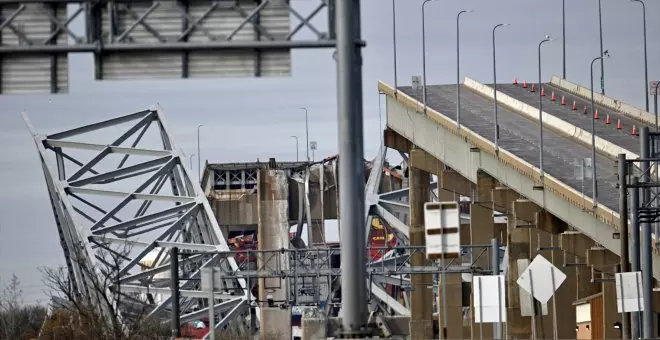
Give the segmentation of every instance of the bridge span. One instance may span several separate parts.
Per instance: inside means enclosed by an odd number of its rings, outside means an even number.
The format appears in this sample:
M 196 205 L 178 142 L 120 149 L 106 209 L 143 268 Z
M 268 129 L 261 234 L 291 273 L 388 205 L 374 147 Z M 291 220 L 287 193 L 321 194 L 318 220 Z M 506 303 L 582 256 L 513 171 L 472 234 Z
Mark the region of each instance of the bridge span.
M 460 127 L 457 121 L 457 85 L 427 85 L 426 110 L 422 101 L 422 87 L 403 86 L 396 89 L 381 81 L 377 88 L 387 99 L 387 128 L 384 139 L 387 147 L 411 153 L 411 166 L 438 176 L 440 189 L 456 193 L 456 179 L 460 178 L 470 189 L 461 193 L 472 197 L 472 205 L 488 206 L 495 214 L 505 214 L 508 218 L 506 235 L 501 235 L 501 241 L 508 246 L 508 310 L 517 312 L 507 314 L 509 336 L 531 336 L 529 320 L 524 320 L 523 294 L 518 292 L 516 281 L 521 259 L 533 259 L 536 254 L 541 253 L 569 276 L 569 285 L 557 291 L 557 318 L 561 323 L 575 323 L 575 310 L 571 305 L 598 293 L 612 303 L 617 300 L 614 295 L 613 274 L 617 269 L 621 247 L 619 236 L 619 195 L 616 157 L 623 152 L 629 160 L 639 158 L 640 136 L 632 132 L 645 127 L 655 130 L 655 117 L 649 113 L 598 93 L 593 95 L 599 117 L 595 120 L 598 199 L 594 207 L 591 179 L 581 180 L 576 169 L 576 161 L 592 157 L 591 122 L 594 118 L 591 108 L 590 90 L 554 76 L 549 83 L 542 84 L 544 175 L 539 170 L 539 84 L 523 86 L 523 79 L 516 84 L 497 84 L 499 143 L 496 147 L 493 86 L 466 77 L 460 95 Z M 620 320 L 615 308 L 610 305 L 600 311 L 607 320 Z M 653 277 L 660 278 L 659 255 L 653 252 Z M 490 227 L 470 231 L 471 235 L 482 234 L 497 236 Z M 425 161 L 415 163 L 412 159 L 412 150 L 424 154 Z M 611 327 L 605 327 L 604 336 L 611 335 Z M 565 336 L 574 337 L 573 325 Z M 414 305 L 410 313 L 415 316 Z

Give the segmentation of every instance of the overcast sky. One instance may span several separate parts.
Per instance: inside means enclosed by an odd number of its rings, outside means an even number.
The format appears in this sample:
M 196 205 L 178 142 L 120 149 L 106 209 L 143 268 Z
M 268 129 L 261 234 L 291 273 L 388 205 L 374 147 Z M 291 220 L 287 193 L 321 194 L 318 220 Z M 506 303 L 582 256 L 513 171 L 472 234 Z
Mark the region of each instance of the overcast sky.
M 61 264 L 63 259 L 42 173 L 32 141 L 20 118 L 20 112 L 27 111 L 39 132 L 50 132 L 120 114 L 139 110 L 159 102 L 163 107 L 176 141 L 188 154 L 196 152 L 196 124 L 203 124 L 201 139 L 201 156 L 211 162 L 245 162 L 274 157 L 280 160 L 295 160 L 295 147 L 290 135 L 304 136 L 304 113 L 297 107 L 308 106 L 310 117 L 310 139 L 318 142 L 317 159 L 337 152 L 336 109 L 336 74 L 331 50 L 298 50 L 293 52 L 293 77 L 272 79 L 218 79 L 124 82 L 93 82 L 92 59 L 87 54 L 70 57 L 70 93 L 63 95 L 0 95 L 0 183 L 3 190 L 0 200 L 0 278 L 4 284 L 11 273 L 16 273 L 23 283 L 27 302 L 33 302 L 41 296 L 39 266 Z M 461 17 L 461 74 L 486 82 L 492 82 L 491 29 L 495 23 L 508 23 L 512 25 L 498 32 L 498 80 L 510 83 L 513 79 L 537 81 L 537 44 L 547 33 L 558 39 L 543 48 L 543 78 L 561 74 L 561 1 L 517 0 L 444 0 L 427 4 L 427 71 L 429 84 L 454 83 L 456 78 L 455 55 L 456 13 L 463 8 L 476 10 Z M 626 0 L 603 0 L 604 44 L 613 57 L 606 62 L 606 89 L 609 95 L 642 108 L 644 107 L 641 7 Z M 362 5 L 362 32 L 368 46 L 364 49 L 363 81 L 365 128 L 365 156 L 373 157 L 380 141 L 377 80 L 393 81 L 391 6 L 390 0 L 363 0 Z M 567 1 L 567 68 L 569 81 L 589 85 L 589 61 L 599 55 L 597 0 Z M 421 74 L 421 0 L 397 0 L 398 75 L 400 84 L 410 84 L 410 76 Z M 660 2 L 647 0 L 649 79 L 660 78 L 660 20 Z M 302 13 L 308 13 L 318 0 L 300 0 L 292 2 Z M 301 156 L 305 148 L 301 142 Z

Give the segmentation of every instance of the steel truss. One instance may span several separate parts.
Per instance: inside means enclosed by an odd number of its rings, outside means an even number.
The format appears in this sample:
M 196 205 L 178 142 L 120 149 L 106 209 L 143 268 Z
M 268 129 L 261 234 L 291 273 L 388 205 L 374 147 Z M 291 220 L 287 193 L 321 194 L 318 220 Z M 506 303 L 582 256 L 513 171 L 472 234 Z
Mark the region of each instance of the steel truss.
M 160 107 L 153 107 L 142 111 L 48 135 L 38 134 L 25 117 L 35 142 L 44 173 L 67 266 L 75 290 L 82 296 L 93 294 L 89 269 L 107 262 L 106 255 L 121 257 L 123 261 L 116 274 L 115 286 L 126 298 L 119 302 L 119 310 L 134 309 L 136 304 L 148 310 L 149 315 L 167 322 L 171 306 L 169 280 L 170 262 L 168 248 L 177 247 L 182 255 L 179 262 L 181 323 L 205 317 L 208 312 L 204 301 L 208 294 L 200 291 L 200 268 L 211 267 L 222 268 L 225 292 L 216 295 L 217 328 L 223 327 L 236 318 L 244 320 L 256 301 L 246 288 L 265 275 L 293 278 L 311 277 L 317 287 L 326 279 L 328 290 L 323 297 L 316 288 L 306 293 L 296 289 L 291 292 L 291 303 L 299 305 L 317 305 L 324 300 L 332 308 L 340 273 L 326 262 L 310 263 L 310 256 L 317 258 L 324 252 L 326 261 L 339 249 L 314 248 L 283 251 L 246 251 L 244 258 L 237 263 L 238 251 L 231 252 L 201 187 L 193 180 L 184 155 L 173 143 Z M 366 201 L 365 232 L 371 230 L 371 219 L 376 216 L 383 220 L 388 231 L 394 234 L 403 246 L 393 250 L 379 249 L 378 260 L 367 259 L 367 283 L 372 309 L 395 315 L 410 315 L 409 307 L 387 293 L 386 285 L 395 285 L 405 292 L 410 285 L 410 275 L 440 273 L 443 267 L 411 267 L 409 261 L 410 254 L 424 250 L 418 247 L 406 247 L 408 230 L 406 222 L 409 212 L 407 188 L 383 193 L 379 192 L 387 148 L 383 147 L 372 164 L 366 187 Z M 473 265 L 488 249 L 483 245 L 480 253 L 471 246 L 466 246 L 464 254 L 445 267 L 448 272 L 490 272 L 485 268 L 478 268 Z M 295 257 L 290 268 L 249 268 L 247 261 L 252 255 L 272 254 Z M 309 181 L 309 169 L 290 173 L 290 177 L 305 182 Z M 118 136 L 113 140 L 99 142 L 99 136 Z M 281 261 L 263 261 L 267 265 Z
M 230 280 L 245 279 L 251 288 L 256 284 L 257 279 L 270 278 L 288 279 L 291 288 L 288 301 L 275 301 L 280 306 L 324 306 L 328 308 L 339 307 L 341 301 L 333 296 L 340 287 L 341 269 L 337 260 L 340 254 L 340 248 L 320 248 L 265 250 L 239 250 L 220 252 L 214 250 L 210 246 L 206 252 L 200 246 L 180 252 L 189 256 L 211 253 L 219 257 L 217 264 L 236 259 L 240 270 L 225 272 L 215 277 Z M 473 245 L 463 247 L 462 256 L 455 258 L 444 266 L 411 266 L 408 260 L 412 255 L 425 253 L 425 248 L 418 246 L 400 246 L 393 248 L 381 247 L 369 248 L 364 261 L 368 261 L 367 272 L 370 281 L 380 284 L 387 284 L 399 287 L 405 290 L 412 288 L 410 281 L 411 275 L 434 274 L 434 281 L 428 283 L 437 286 L 437 276 L 444 271 L 448 273 L 469 273 L 479 275 L 492 275 L 492 268 L 479 268 L 476 263 L 480 258 L 492 256 L 492 245 Z M 369 257 L 373 250 L 382 257 L 376 261 L 369 261 Z M 249 304 L 254 307 L 265 302 L 254 299 Z M 282 268 L 283 258 L 289 259 L 289 268 Z M 228 288 L 223 294 L 241 293 Z M 200 293 L 186 291 L 181 294 L 196 295 Z M 205 297 L 209 294 L 200 294 L 199 297 Z M 309 296 L 312 299 L 302 299 Z
M 146 110 L 48 135 L 38 135 L 25 116 L 26 123 L 33 135 L 45 177 L 70 278 L 77 293 L 84 298 L 99 293 L 93 290 L 91 272 L 98 276 L 110 274 L 98 270 L 99 265 L 108 263 L 110 257 L 123 259 L 111 275 L 115 276 L 109 290 L 122 292 L 122 296 L 111 294 L 120 312 L 134 310 L 136 304 L 151 317 L 166 320 L 171 304 L 168 273 L 170 264 L 168 248 L 175 246 L 185 249 L 228 251 L 228 246 L 199 184 L 193 179 L 185 157 L 172 140 L 161 109 L 155 106 Z M 240 270 L 234 259 L 221 260 L 219 256 L 211 254 L 184 257 L 179 263 L 181 299 L 181 321 L 188 321 L 205 316 L 208 312 L 200 297 L 200 270 L 208 266 L 219 267 L 228 272 L 235 273 Z M 215 308 L 219 321 L 216 327 L 224 326 L 242 310 L 251 296 L 242 277 L 224 282 L 235 294 L 218 296 Z M 118 135 L 115 140 L 99 142 L 100 137 Z
M 264 0 L 256 1 L 234 0 L 208 1 L 208 6 L 199 16 L 193 16 L 188 10 L 188 6 L 201 4 L 206 2 L 191 0 L 176 0 L 182 30 L 176 36 L 171 37 L 149 25 L 146 21 L 159 6 L 172 1 L 120 0 L 0 0 L 0 6 L 14 9 L 0 20 L 0 31 L 6 29 L 18 38 L 15 44 L 5 44 L 0 47 L 0 54 L 39 54 L 81 52 L 91 52 L 99 54 L 114 52 L 157 51 L 241 50 L 309 48 L 329 48 L 335 46 L 334 15 L 334 1 L 321 0 L 309 14 L 302 14 L 292 7 L 289 0 Z M 50 15 L 49 20 L 55 28 L 45 39 L 39 34 L 30 34 L 12 22 L 29 6 L 39 5 L 52 10 L 65 10 L 68 4 L 80 4 L 79 8 L 62 20 Z M 243 18 L 226 35 L 218 36 L 210 33 L 209 29 L 204 26 L 206 19 L 215 11 L 229 11 Z M 286 11 L 286 17 L 295 17 L 299 23 L 285 31 L 271 32 L 260 23 L 259 18 L 271 6 Z M 134 43 L 130 37 L 137 27 L 144 28 L 155 39 L 155 43 Z M 82 35 L 75 34 L 68 25 L 79 16 L 83 16 L 87 25 L 87 31 Z M 259 38 L 255 40 L 236 39 L 238 33 L 245 27 L 251 27 Z M 111 17 L 119 11 L 126 12 L 132 18 L 131 22 L 121 26 Z M 327 16 L 328 26 L 325 31 L 318 29 L 311 21 L 325 12 Z M 53 44 L 55 38 L 63 34 L 71 37 L 74 42 L 66 44 Z M 296 39 L 303 30 L 311 31 L 317 39 Z M 193 32 L 201 32 L 205 40 L 187 41 Z M 141 11 L 133 9 L 133 4 L 149 4 L 145 10 Z M 103 12 L 112 18 L 107 22 L 100 17 Z M 248 4 L 255 8 L 245 9 Z

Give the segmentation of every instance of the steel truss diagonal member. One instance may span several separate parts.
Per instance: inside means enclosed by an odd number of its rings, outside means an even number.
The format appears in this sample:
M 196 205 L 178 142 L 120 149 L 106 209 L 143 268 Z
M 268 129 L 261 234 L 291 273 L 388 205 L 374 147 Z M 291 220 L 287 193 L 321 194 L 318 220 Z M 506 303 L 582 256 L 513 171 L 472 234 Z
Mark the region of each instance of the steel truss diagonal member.
M 181 279 L 178 284 L 183 293 L 178 301 L 173 301 L 168 278 L 163 276 L 172 268 L 168 250 L 175 245 L 185 253 L 194 248 L 229 252 L 229 247 L 198 181 L 191 178 L 191 170 L 186 163 L 186 156 L 175 146 L 161 110 L 157 105 L 146 110 L 48 135 L 38 134 L 25 116 L 26 123 L 33 136 L 43 170 L 70 278 L 76 295 L 83 297 L 95 294 L 108 294 L 123 322 L 130 323 L 136 306 L 143 308 L 151 318 L 169 323 L 168 309 L 175 302 L 181 307 L 180 321 L 184 322 L 206 317 L 207 304 L 200 286 L 201 268 L 215 266 L 228 273 L 240 273 L 240 269 L 232 256 L 219 263 L 217 255 L 184 256 L 177 264 Z M 215 311 L 220 321 L 215 327 L 222 327 L 230 321 L 244 317 L 249 310 L 247 303 L 252 297 L 243 278 L 237 276 L 224 281 L 226 294 L 217 294 Z M 93 292 L 96 272 L 92 269 L 108 263 L 107 255 L 121 261 L 110 275 L 114 278 L 109 289 L 122 293 Z M 109 136 L 109 141 L 98 141 Z

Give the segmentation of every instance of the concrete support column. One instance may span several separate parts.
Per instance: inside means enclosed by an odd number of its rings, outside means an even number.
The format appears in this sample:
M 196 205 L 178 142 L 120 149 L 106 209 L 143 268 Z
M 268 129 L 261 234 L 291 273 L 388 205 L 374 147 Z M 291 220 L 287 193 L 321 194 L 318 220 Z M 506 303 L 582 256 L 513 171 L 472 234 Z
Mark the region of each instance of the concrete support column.
M 261 169 L 258 175 L 258 192 L 259 196 L 258 207 L 258 250 L 276 250 L 289 248 L 288 199 L 288 179 L 286 173 L 280 170 Z M 261 325 L 260 338 L 264 340 L 276 335 L 286 339 L 291 339 L 291 307 L 281 308 L 282 305 L 288 305 L 289 288 L 287 279 L 277 278 L 259 279 L 259 295 L 261 319 Z M 289 268 L 288 256 L 258 256 L 258 267 L 263 268 Z M 269 299 L 273 301 L 272 305 L 266 302 Z
M 621 321 L 621 315 L 617 312 L 616 291 L 615 283 L 614 280 L 608 281 L 602 282 L 602 295 L 603 303 L 602 301 L 603 313 L 603 339 L 621 339 L 621 329 L 615 329 L 614 324 Z M 609 269 L 616 273 L 616 270 L 611 267 Z
M 424 204 L 430 200 L 430 174 L 427 172 L 416 167 L 414 162 L 417 158 L 414 154 L 422 150 L 411 149 L 410 154 L 409 174 L 410 186 L 409 192 L 410 206 L 410 215 L 409 244 L 412 246 L 426 246 L 424 223 Z M 411 275 L 412 290 L 411 298 L 410 339 L 433 339 L 433 296 L 432 285 L 433 280 L 432 275 Z M 412 266 L 424 266 L 427 261 L 424 253 L 419 252 L 412 255 L 410 261 Z
M 550 310 L 556 311 L 556 315 L 552 315 L 553 320 L 556 319 L 558 335 L 558 339 L 572 339 L 576 337 L 575 322 L 576 324 L 576 311 L 573 303 L 578 297 L 575 285 L 577 278 L 575 267 L 568 266 L 564 266 L 564 257 L 559 245 L 559 235 L 545 235 L 550 241 L 550 251 L 546 252 L 549 256 L 552 264 L 564 273 L 566 276 L 564 283 L 559 287 L 554 296 L 554 302 L 551 298 L 549 306 Z M 552 303 L 556 303 L 556 307 L 552 308 Z
M 447 301 L 443 301 L 442 294 L 438 294 L 439 317 L 440 339 L 464 339 L 463 324 L 462 299 L 462 279 L 461 274 L 446 274 L 445 276 L 447 293 Z M 444 317 L 443 312 L 445 303 L 446 305 L 447 317 L 447 325 L 443 323 Z M 443 328 L 446 328 L 446 334 L 443 334 Z
M 521 310 L 519 288 L 515 280 L 519 277 L 517 259 L 529 259 L 529 252 L 530 228 L 524 228 L 516 227 L 518 222 L 513 208 L 514 204 L 513 202 L 507 212 L 510 217 L 507 223 L 507 242 L 509 254 L 508 259 L 507 284 L 507 313 L 506 334 L 508 339 L 528 339 L 532 338 L 531 323 L 531 317 L 522 317 Z

